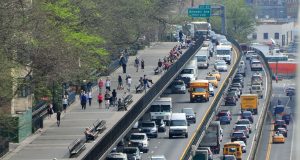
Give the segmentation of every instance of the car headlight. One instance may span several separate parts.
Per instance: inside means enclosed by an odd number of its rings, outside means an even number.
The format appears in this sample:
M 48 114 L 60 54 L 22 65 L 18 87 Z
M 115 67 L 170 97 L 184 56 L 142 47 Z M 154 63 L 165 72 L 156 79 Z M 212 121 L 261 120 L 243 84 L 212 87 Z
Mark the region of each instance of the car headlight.
M 151 131 L 152 132 L 156 132 L 158 130 L 156 128 L 152 128 Z
M 193 99 L 195 96 L 196 95 L 192 95 Z
M 186 89 L 184 85 L 183 87 L 182 85 L 181 90 L 185 90 Z
M 130 145 L 131 144 L 130 140 L 128 144 Z

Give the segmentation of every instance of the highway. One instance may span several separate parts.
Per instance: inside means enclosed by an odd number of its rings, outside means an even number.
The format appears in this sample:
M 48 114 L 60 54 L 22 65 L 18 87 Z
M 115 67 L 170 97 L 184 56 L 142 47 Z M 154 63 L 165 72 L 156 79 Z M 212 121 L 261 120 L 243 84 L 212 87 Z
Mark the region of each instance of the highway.
M 267 94 L 266 92 L 267 90 L 268 85 L 266 82 L 266 73 L 265 71 L 261 71 L 262 74 L 264 79 L 263 80 L 263 86 L 264 90 L 262 99 L 259 99 L 259 103 L 258 114 L 254 116 L 254 121 L 252 125 L 252 133 L 251 133 L 249 138 L 247 138 L 246 151 L 246 153 L 243 153 L 242 159 L 244 160 L 248 160 L 250 151 L 253 149 L 253 142 L 257 133 L 257 123 L 259 118 L 261 118 L 262 114 L 262 107 L 265 106 L 265 98 Z M 223 102 L 219 109 L 220 110 L 226 109 L 231 111 L 232 116 L 232 120 L 230 124 L 231 125 L 222 125 L 223 131 L 223 140 L 221 144 L 221 150 L 219 155 L 215 155 L 213 159 L 219 159 L 219 157 L 223 154 L 222 150 L 225 143 L 230 142 L 231 142 L 231 140 L 230 136 L 233 131 L 235 124 L 240 117 L 241 110 L 240 109 L 240 99 L 236 106 L 224 106 Z M 243 94 L 248 93 L 250 93 L 249 88 L 251 84 L 251 77 L 254 72 L 250 70 L 249 61 L 246 62 L 247 66 L 247 70 L 245 80 L 244 78 L 244 83 Z
M 272 144 L 272 141 L 270 141 L 272 137 L 273 133 L 270 128 L 272 128 L 272 123 L 268 123 L 269 125 L 269 132 L 267 132 L 269 136 L 268 149 L 266 157 L 267 160 L 288 160 L 293 159 L 292 150 L 294 144 L 293 144 L 295 132 L 294 134 L 294 124 L 293 118 L 292 120 L 288 126 L 288 137 L 284 140 L 286 140 L 284 144 Z M 289 80 L 285 80 L 282 82 L 277 83 L 279 84 L 273 83 L 273 93 L 272 102 L 269 109 L 269 113 L 273 113 L 270 111 L 273 111 L 273 106 L 277 105 L 277 100 L 280 99 L 283 105 L 287 103 L 287 106 L 291 107 L 293 114 L 295 111 L 295 97 L 294 97 L 290 100 L 288 96 L 285 95 L 284 88 L 287 86 L 294 86 L 295 88 L 295 81 Z M 271 121 L 273 122 L 274 120 L 273 118 Z M 269 121 L 270 122 L 270 118 Z
M 196 113 L 197 120 L 196 124 L 192 124 L 188 127 L 189 137 L 187 138 L 177 138 L 169 139 L 168 134 L 168 130 L 164 133 L 159 133 L 158 138 L 151 139 L 149 145 L 149 152 L 142 154 L 142 159 L 149 159 L 153 155 L 165 155 L 166 159 L 171 160 L 179 159 L 190 142 L 191 138 L 201 121 L 214 99 L 211 97 L 209 102 L 203 103 L 189 103 L 189 94 L 188 92 L 185 94 L 171 94 L 167 96 L 172 97 L 173 103 L 173 112 L 181 112 L 181 108 L 188 107 L 193 108 Z M 214 59 L 215 58 L 211 58 L 209 68 L 207 69 L 199 69 L 198 75 L 198 79 L 203 79 L 207 74 L 207 73 L 213 69 Z M 216 95 L 218 91 L 225 78 L 228 74 L 233 64 L 233 62 L 228 68 L 228 72 L 222 72 L 222 77 L 220 82 L 219 80 L 219 87 L 214 90 Z M 236 49 L 233 54 L 234 56 L 233 60 L 236 60 Z M 145 117 L 149 117 L 149 115 L 145 115 Z

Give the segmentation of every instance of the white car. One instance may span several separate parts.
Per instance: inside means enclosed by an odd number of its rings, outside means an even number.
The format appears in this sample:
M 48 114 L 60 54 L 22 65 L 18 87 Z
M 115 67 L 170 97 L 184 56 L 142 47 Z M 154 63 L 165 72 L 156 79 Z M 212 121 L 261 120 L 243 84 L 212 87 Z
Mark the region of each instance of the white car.
M 129 142 L 129 146 L 139 147 L 140 150 L 147 153 L 149 149 L 148 147 L 149 145 L 149 140 L 146 134 L 147 133 L 133 133 L 130 135 Z
M 239 143 L 240 143 L 242 148 L 242 152 L 245 153 L 246 153 L 246 143 L 245 145 L 244 141 L 233 141 Z
M 165 156 L 163 155 L 153 155 L 152 157 L 151 155 L 151 160 L 166 160 Z
M 223 72 L 227 72 L 228 67 L 227 66 L 226 62 L 223 60 L 216 60 L 215 63 L 214 68 L 220 72 L 223 71 Z

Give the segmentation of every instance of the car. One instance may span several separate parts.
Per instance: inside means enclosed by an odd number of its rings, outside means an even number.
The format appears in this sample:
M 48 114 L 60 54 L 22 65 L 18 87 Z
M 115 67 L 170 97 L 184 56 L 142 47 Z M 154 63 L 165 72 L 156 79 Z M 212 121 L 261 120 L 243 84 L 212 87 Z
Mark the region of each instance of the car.
M 263 85 L 263 78 L 261 74 L 260 73 L 256 73 L 252 75 L 251 80 L 251 85 Z
M 243 86 L 241 87 L 244 87 L 244 79 L 239 77 L 235 77 L 232 79 L 232 83 L 239 83 Z
M 243 88 L 241 84 L 239 83 L 233 83 L 229 86 L 231 87 L 235 87 L 239 88 L 241 93 L 242 93 Z
M 238 73 L 236 74 L 235 74 L 234 78 L 240 78 L 244 80 L 244 76 L 242 74 Z
M 111 152 L 113 153 L 109 153 L 106 158 L 106 160 L 127 160 L 127 155 L 125 153 L 115 152 Z
M 130 137 L 129 138 L 128 146 L 137 147 L 143 152 L 147 153 L 149 150 L 149 140 L 146 134 L 147 133 L 131 133 Z
M 297 90 L 293 87 L 287 87 L 285 90 L 286 96 L 294 96 L 296 91 Z
M 152 121 L 156 122 L 155 123 L 158 129 L 158 132 L 165 132 L 166 130 L 166 124 L 163 119 L 156 119 Z
M 233 128 L 234 132 L 238 132 L 239 131 L 244 132 L 247 138 L 249 138 L 249 131 L 247 125 L 237 125 Z
M 234 141 L 241 144 L 243 154 L 244 153 L 246 153 L 246 143 L 245 145 L 244 141 Z
M 230 124 L 231 120 L 230 117 L 226 116 L 221 116 L 219 119 L 221 125 Z
M 216 70 L 212 70 L 212 71 L 208 73 L 208 75 L 215 76 L 218 81 L 222 80 L 221 79 L 221 74 Z
M 263 98 L 263 87 L 260 85 L 252 85 L 250 88 L 250 94 L 256 94 L 260 97 L 258 98 Z
M 213 154 L 210 148 L 211 147 L 198 147 L 197 150 L 207 150 L 208 152 L 208 160 L 213 160 Z
M 227 93 L 227 95 L 231 95 L 235 97 L 236 101 L 238 101 L 239 97 L 237 91 L 232 90 L 228 90 Z
M 127 154 L 127 159 L 130 160 L 141 160 L 141 155 L 140 151 L 138 147 L 124 147 L 123 149 L 123 153 Z
M 244 141 L 245 144 L 247 144 L 247 138 L 244 132 L 238 131 L 240 132 L 233 132 L 231 135 L 231 142 L 238 141 Z
M 186 114 L 186 118 L 189 123 L 196 123 L 196 114 L 193 109 L 194 108 L 184 108 L 181 110 L 183 111 L 181 112 Z
M 204 78 L 210 82 L 208 83 L 212 83 L 215 88 L 218 88 L 218 82 L 215 76 L 207 76 Z
M 247 125 L 249 132 L 250 134 L 252 132 L 252 128 L 251 123 L 249 120 L 250 119 L 239 119 L 236 123 L 236 124 Z
M 262 71 L 263 68 L 261 62 L 257 59 L 251 59 L 251 63 L 250 61 L 251 65 L 250 63 L 251 69 L 251 71 L 259 71 L 257 70 Z
M 241 95 L 242 94 L 239 88 L 235 87 L 230 87 L 228 91 L 231 92 L 232 91 L 237 93 L 238 97 L 239 99 Z
M 273 144 L 274 143 L 285 143 L 285 137 L 281 134 L 274 134 L 272 137 Z
M 178 93 L 185 94 L 187 90 L 186 89 L 186 85 L 184 81 L 182 80 L 177 80 L 173 81 L 171 85 L 171 89 L 172 93 Z
M 277 128 L 277 132 L 280 134 L 281 134 L 285 137 L 287 137 L 287 131 L 289 131 L 285 128 Z
M 234 107 L 237 103 L 237 95 L 235 93 L 231 92 L 229 94 L 228 92 L 225 98 L 225 106 L 234 105 Z
M 165 156 L 163 155 L 152 155 L 151 158 L 151 160 L 166 160 Z
M 275 132 L 278 128 L 286 128 L 287 130 L 287 125 L 285 121 L 283 120 L 276 120 L 274 124 L 274 128 Z
M 209 92 L 210 96 L 214 97 L 212 96 L 214 96 L 214 87 L 210 82 L 209 84 Z
M 141 132 L 146 133 L 148 137 L 152 137 L 157 138 L 158 136 L 158 130 L 155 122 L 153 121 L 144 121 L 146 122 L 142 122 L 141 125 Z
M 235 155 L 224 155 L 220 157 L 220 160 L 236 160 L 236 159 Z
M 220 72 L 227 72 L 228 68 L 226 62 L 223 60 L 216 60 L 214 66 L 215 69 Z
M 254 120 L 253 115 L 251 111 L 243 111 L 241 115 L 242 120 L 243 119 L 248 119 L 252 124 Z
M 230 111 L 228 110 L 220 110 L 216 116 L 216 120 L 219 120 L 219 118 L 225 116 L 229 118 L 231 120 L 232 120 L 232 116 Z
M 246 56 L 246 60 L 250 60 L 253 54 L 255 54 L 255 51 L 249 50 L 251 51 L 247 51 L 245 54 Z

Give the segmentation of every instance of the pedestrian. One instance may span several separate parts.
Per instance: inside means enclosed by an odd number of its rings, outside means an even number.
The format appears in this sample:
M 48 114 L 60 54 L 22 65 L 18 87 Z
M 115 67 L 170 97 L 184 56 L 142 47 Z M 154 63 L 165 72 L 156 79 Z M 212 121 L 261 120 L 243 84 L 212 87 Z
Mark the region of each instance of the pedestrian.
M 278 82 L 278 78 L 277 74 L 275 78 L 276 82 L 277 84 Z
M 144 72 L 145 63 L 143 59 L 141 59 L 141 70 Z
M 118 78 L 118 85 L 117 89 L 120 90 L 122 90 L 124 88 L 123 85 L 123 80 L 121 75 L 119 75 Z
M 63 100 L 63 107 L 64 113 L 66 113 L 66 109 L 68 105 L 68 99 L 66 95 L 64 95 L 62 102 Z
M 118 111 L 121 110 L 122 106 L 122 101 L 120 97 L 118 100 Z
M 107 91 L 104 96 L 105 102 L 106 109 L 107 108 L 109 108 L 111 96 L 110 97 L 109 91 Z
M 111 91 L 110 87 L 111 85 L 111 81 L 108 75 L 105 82 L 106 91 L 107 90 Z
M 89 106 L 91 106 L 92 98 L 92 92 L 90 91 L 89 90 L 88 95 Z
M 116 102 L 117 100 L 117 93 L 115 89 L 113 89 L 112 94 L 112 98 L 111 105 L 113 105 L 113 106 L 117 104 Z
M 124 55 L 123 53 L 120 58 L 119 63 L 122 67 L 123 71 L 123 73 L 126 73 L 127 61 L 125 56 Z
M 106 102 L 105 103 L 106 109 L 109 109 L 110 104 L 110 100 L 108 99 L 104 101 Z
M 127 91 L 130 92 L 131 89 L 132 79 L 130 75 L 127 75 L 126 80 L 127 87 Z
M 136 68 L 136 72 L 138 72 L 139 66 L 140 61 L 138 57 L 136 57 L 134 65 Z
M 51 118 L 51 116 L 54 112 L 53 109 L 53 105 L 50 103 L 49 102 L 47 111 L 48 117 L 49 118 Z
M 84 91 L 81 95 L 81 97 L 80 97 L 82 109 L 85 110 L 86 109 L 87 97 Z
M 183 41 L 182 37 L 183 39 L 183 33 L 181 29 L 179 32 L 179 41 L 182 42 Z
M 98 83 L 99 91 L 101 94 L 102 90 L 102 89 L 104 85 L 104 81 L 100 78 L 99 82 Z
M 147 87 L 150 88 L 148 82 L 148 78 L 147 80 L 146 75 L 144 75 L 143 82 L 143 84 L 145 92 L 146 92 Z
M 60 125 L 61 113 L 59 109 L 56 114 L 57 121 L 57 125 L 59 128 Z
M 158 68 L 160 73 L 162 70 L 162 66 L 163 64 L 160 58 L 158 61 Z
M 97 98 L 98 98 L 99 107 L 100 109 L 103 101 L 103 97 L 102 93 L 99 93 Z

